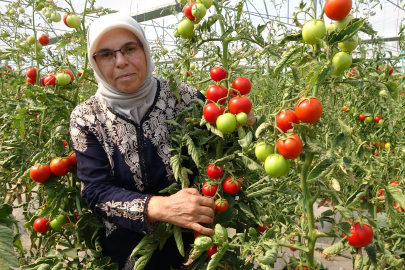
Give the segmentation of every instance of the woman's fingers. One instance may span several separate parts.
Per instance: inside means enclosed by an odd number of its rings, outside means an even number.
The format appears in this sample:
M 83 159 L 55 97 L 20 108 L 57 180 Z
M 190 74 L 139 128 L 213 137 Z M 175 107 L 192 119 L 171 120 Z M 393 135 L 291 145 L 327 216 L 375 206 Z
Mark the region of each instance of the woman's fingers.
M 193 230 L 201 233 L 205 235 L 210 235 L 214 234 L 214 230 L 210 228 L 203 227 L 203 226 L 197 223 L 193 223 L 191 226 L 191 230 L 192 228 Z

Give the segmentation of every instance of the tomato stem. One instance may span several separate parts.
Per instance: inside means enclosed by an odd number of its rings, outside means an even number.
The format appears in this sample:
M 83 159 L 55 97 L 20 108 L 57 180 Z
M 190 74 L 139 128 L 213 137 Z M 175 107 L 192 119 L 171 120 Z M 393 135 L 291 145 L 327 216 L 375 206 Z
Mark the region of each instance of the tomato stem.
M 222 158 L 223 150 L 223 144 L 224 140 L 220 138 L 218 141 L 218 142 L 216 150 L 216 159 L 218 159 Z

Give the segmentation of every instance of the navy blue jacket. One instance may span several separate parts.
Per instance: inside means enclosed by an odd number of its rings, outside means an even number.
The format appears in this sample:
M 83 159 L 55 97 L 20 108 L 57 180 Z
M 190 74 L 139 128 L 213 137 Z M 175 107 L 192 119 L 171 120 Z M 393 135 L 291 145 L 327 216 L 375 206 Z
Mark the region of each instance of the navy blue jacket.
M 153 103 L 139 124 L 117 113 L 103 100 L 94 96 L 77 106 L 73 111 L 70 118 L 70 133 L 73 147 L 76 153 L 78 178 L 82 181 L 82 197 L 86 198 L 90 209 L 102 217 L 104 228 L 101 233 L 101 240 L 104 256 L 109 256 L 120 265 L 120 269 L 133 269 L 134 261 L 128 260 L 130 254 L 144 235 L 153 233 L 158 223 L 147 223 L 146 218 L 146 210 L 151 197 L 171 184 L 174 180 L 173 172 L 170 166 L 170 127 L 165 120 L 174 120 L 183 106 L 191 106 L 190 100 L 197 98 L 205 99 L 198 90 L 184 83 L 178 86 L 181 99 L 180 104 L 174 94 L 170 93 L 168 80 L 156 78 L 158 89 Z M 162 251 L 156 251 L 145 269 L 179 269 L 184 259 L 179 253 L 173 237 L 171 237 Z M 185 248 L 194 241 L 191 233 L 183 234 Z

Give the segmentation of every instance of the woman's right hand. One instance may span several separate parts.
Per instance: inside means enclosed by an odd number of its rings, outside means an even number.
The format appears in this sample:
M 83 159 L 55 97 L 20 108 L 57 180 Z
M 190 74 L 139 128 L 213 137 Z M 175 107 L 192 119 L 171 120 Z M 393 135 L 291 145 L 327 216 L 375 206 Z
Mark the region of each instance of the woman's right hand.
M 192 229 L 206 235 L 210 235 L 214 234 L 214 229 L 204 227 L 198 223 L 212 224 L 215 212 L 215 204 L 212 198 L 205 197 L 200 194 L 196 188 L 186 188 L 168 197 L 153 196 L 150 200 L 148 205 L 147 214 L 148 222 L 161 221 L 170 223 L 182 227 Z

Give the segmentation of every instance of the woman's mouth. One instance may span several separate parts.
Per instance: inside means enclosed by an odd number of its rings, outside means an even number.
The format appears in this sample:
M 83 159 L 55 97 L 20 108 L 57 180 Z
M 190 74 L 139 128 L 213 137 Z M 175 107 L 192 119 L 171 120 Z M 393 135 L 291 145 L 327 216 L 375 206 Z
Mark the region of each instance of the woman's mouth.
M 118 79 L 121 80 L 126 80 L 131 78 L 135 73 L 129 73 L 122 75 L 118 77 L 117 76 L 117 81 Z

